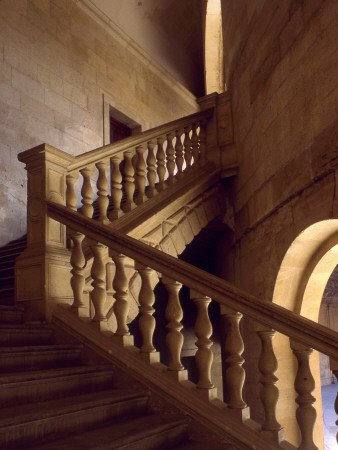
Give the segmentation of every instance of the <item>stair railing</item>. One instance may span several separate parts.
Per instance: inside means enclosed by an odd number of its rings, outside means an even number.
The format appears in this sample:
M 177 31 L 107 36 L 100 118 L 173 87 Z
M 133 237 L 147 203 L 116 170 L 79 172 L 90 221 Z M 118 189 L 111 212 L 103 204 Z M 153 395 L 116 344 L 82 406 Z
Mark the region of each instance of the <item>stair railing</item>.
M 197 316 L 194 327 L 197 350 L 195 359 L 199 375 L 195 390 L 205 398 L 214 399 L 215 389 L 211 377 L 212 358 L 211 342 L 212 327 L 208 312 L 208 307 L 212 299 L 221 305 L 228 329 L 224 345 L 227 356 L 227 368 L 224 374 L 230 395 L 226 408 L 231 414 L 244 420 L 241 412 L 247 408 L 242 393 L 245 376 L 242 354 L 244 346 L 239 327 L 239 322 L 244 314 L 258 323 L 257 332 L 262 344 L 258 365 L 262 376 L 261 400 L 266 418 L 260 430 L 280 445 L 282 428 L 276 418 L 276 408 L 278 397 L 277 379 L 274 374 L 277 368 L 277 362 L 272 343 L 276 331 L 289 337 L 291 347 L 297 360 L 298 368 L 294 386 L 298 395 L 296 399 L 298 406 L 296 417 L 301 437 L 300 449 L 316 449 L 313 439 L 313 431 L 317 413 L 312 405 L 316 399 L 311 395 L 314 389 L 314 380 L 310 371 L 309 358 L 314 348 L 338 362 L 338 333 L 272 303 L 263 301 L 236 288 L 229 283 L 132 238 L 112 230 L 108 227 L 73 212 L 59 204 L 48 202 L 47 209 L 49 216 L 90 240 L 94 253 L 94 261 L 92 269 L 93 287 L 92 296 L 95 312 L 92 324 L 101 329 L 105 329 L 106 317 L 104 313 L 106 294 L 106 283 L 102 257 L 103 251 L 106 246 L 117 268 L 113 284 L 115 300 L 114 311 L 117 323 L 114 339 L 121 343 L 130 345 L 130 333 L 127 322 L 128 306 L 126 299 L 128 285 L 125 274 L 126 257 L 132 259 L 141 278 L 139 298 L 140 309 L 138 326 L 142 339 L 140 350 L 149 362 L 155 361 L 153 355 L 156 351 L 153 342 L 153 336 L 156 323 L 154 316 L 154 292 L 152 284 L 153 275 L 158 273 L 168 293 L 168 300 L 166 308 L 167 331 L 166 342 L 169 355 L 168 371 L 176 375 L 177 380 L 182 380 L 183 365 L 181 359 L 182 341 L 182 310 L 178 293 L 183 284 L 190 289 L 190 298 L 196 306 Z M 74 295 L 73 311 L 77 312 L 81 301 L 78 296 L 83 284 L 81 269 L 83 258 L 80 238 L 72 250 L 72 284 Z
M 19 154 L 19 160 L 25 163 L 28 175 L 27 234 L 27 250 L 16 260 L 16 277 L 15 294 L 16 300 L 25 304 L 25 320 L 44 320 L 50 316 L 55 304 L 66 299 L 72 301 L 73 293 L 67 283 L 62 282 L 70 279 L 66 227 L 48 217 L 45 201 L 50 200 L 64 205 L 88 218 L 95 217 L 101 224 L 111 224 L 123 215 L 131 212 L 163 192 L 175 191 L 176 186 L 183 185 L 188 177 L 212 161 L 220 169 L 221 153 L 225 154 L 223 147 L 232 142 L 232 133 L 230 99 L 229 94 L 215 95 L 200 100 L 202 111 L 174 121 L 76 157 L 45 144 L 36 147 Z M 228 168 L 235 163 L 233 156 L 233 148 L 229 145 L 229 154 L 224 160 Z M 221 114 L 226 118 L 227 127 L 217 127 Z M 75 247 L 79 246 L 80 236 L 74 236 L 73 243 Z

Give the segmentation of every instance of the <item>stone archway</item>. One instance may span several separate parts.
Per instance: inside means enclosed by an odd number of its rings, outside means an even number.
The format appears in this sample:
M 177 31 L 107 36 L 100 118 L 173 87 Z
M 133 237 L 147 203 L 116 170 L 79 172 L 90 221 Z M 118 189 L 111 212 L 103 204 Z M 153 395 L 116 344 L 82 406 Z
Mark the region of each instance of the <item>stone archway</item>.
M 338 219 L 332 219 L 319 222 L 312 225 L 298 235 L 287 251 L 280 268 L 273 293 L 273 302 L 309 319 L 318 321 L 319 311 L 324 290 L 328 280 L 338 261 Z M 276 356 L 279 362 L 279 368 L 276 375 L 279 379 L 278 385 L 280 392 L 280 399 L 277 409 L 278 419 L 285 429 L 285 435 L 286 439 L 297 445 L 298 441 L 298 428 L 294 419 L 297 406 L 294 402 L 294 409 L 290 407 L 292 398 L 296 397 L 293 386 L 296 373 L 296 362 L 289 344 L 288 338 L 277 333 L 274 344 Z M 314 350 L 310 363 L 312 374 L 315 380 L 316 386 L 313 394 L 316 399 L 314 406 L 317 412 L 317 419 L 314 432 L 314 439 L 317 446 L 323 448 L 322 408 L 321 401 L 319 354 Z
M 223 46 L 222 23 L 221 0 L 206 0 L 206 4 L 204 7 L 205 13 L 204 36 L 204 55 L 205 77 L 205 91 L 207 95 L 214 92 L 221 93 L 225 91 L 223 57 Z

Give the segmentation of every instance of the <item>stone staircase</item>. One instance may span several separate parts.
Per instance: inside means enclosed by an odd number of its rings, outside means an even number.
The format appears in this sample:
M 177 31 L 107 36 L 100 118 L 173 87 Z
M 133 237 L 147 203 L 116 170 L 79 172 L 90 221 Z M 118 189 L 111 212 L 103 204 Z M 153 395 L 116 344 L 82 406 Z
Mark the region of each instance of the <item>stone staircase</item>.
M 26 246 L 26 234 L 20 238 L 9 243 L 5 246 L 0 249 L 0 288 L 1 304 L 11 304 L 13 300 L 14 294 L 15 261 L 16 258 L 25 250 Z
M 14 306 L 9 304 L 9 298 L 6 291 L 5 303 L 0 305 L 0 449 L 119 449 L 199 449 L 208 448 L 206 443 L 189 440 L 189 427 L 186 419 L 181 414 L 160 414 L 152 412 L 150 405 L 151 395 L 146 389 L 132 380 L 121 382 L 121 374 L 117 375 L 117 369 L 96 355 L 89 356 L 84 346 L 59 333 L 53 324 L 23 323 L 23 309 Z M 229 444 L 216 445 L 212 448 L 235 448 Z M 5 252 L 9 261 L 11 256 L 7 248 Z M 13 246 L 13 255 L 19 247 Z

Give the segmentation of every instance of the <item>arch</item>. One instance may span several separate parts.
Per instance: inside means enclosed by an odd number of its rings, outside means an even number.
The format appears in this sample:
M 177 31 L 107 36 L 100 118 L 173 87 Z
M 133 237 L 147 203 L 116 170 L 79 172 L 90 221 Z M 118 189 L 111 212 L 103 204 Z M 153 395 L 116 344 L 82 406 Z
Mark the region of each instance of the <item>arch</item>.
M 204 55 L 205 77 L 205 89 L 207 95 L 214 92 L 221 93 L 225 91 L 223 60 L 223 46 L 222 23 L 221 0 L 207 0 L 205 21 L 204 40 Z
M 282 262 L 277 278 L 273 294 L 273 302 L 282 306 L 302 316 L 317 322 L 323 293 L 328 280 L 338 262 L 338 219 L 330 219 L 313 224 L 297 236 L 287 251 Z M 297 446 L 298 436 L 298 429 L 294 419 L 297 406 L 294 402 L 294 409 L 290 408 L 291 399 L 296 397 L 293 386 L 296 373 L 296 362 L 289 344 L 288 338 L 278 333 L 275 340 L 275 352 L 280 365 L 276 374 L 279 379 L 278 385 L 280 392 L 280 399 L 277 409 L 278 418 L 285 428 L 285 438 Z M 319 357 L 318 352 L 314 351 L 310 361 L 311 371 L 317 385 L 313 394 L 316 399 L 314 406 L 317 412 L 317 419 L 314 433 L 316 446 L 323 448 L 322 410 L 321 401 Z

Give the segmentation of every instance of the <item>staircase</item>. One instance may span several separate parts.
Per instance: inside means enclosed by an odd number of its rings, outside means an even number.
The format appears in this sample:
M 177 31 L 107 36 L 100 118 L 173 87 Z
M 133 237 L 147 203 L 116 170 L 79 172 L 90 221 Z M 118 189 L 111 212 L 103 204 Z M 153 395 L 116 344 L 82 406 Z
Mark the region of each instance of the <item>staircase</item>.
M 26 246 L 26 235 L 20 238 L 9 243 L 5 246 L 0 249 L 0 288 L 1 304 L 12 304 L 14 296 L 15 263 L 16 258 L 25 250 Z
M 103 359 L 95 364 L 85 359 L 83 345 L 76 343 L 69 344 L 61 343 L 52 324 L 23 324 L 23 309 L 7 305 L 0 305 L 0 436 L 0 448 L 5 449 L 100 449 L 200 449 L 204 448 L 203 443 L 195 443 L 189 439 L 188 424 L 184 416 L 177 414 L 155 414 L 150 407 L 150 392 L 133 382 L 121 382 L 121 376 L 117 377 L 116 368 Z M 236 447 L 216 444 L 215 448 L 223 449 Z
M 272 303 L 263 301 L 177 258 L 205 225 L 224 212 L 228 202 L 222 187 L 222 179 L 236 174 L 232 142 L 217 125 L 226 104 L 214 97 L 214 105 L 201 112 L 74 158 L 45 144 L 20 154 L 19 160 L 26 163 L 29 184 L 27 248 L 16 260 L 16 303 L 19 309 L 4 306 L 4 312 L 20 323 L 24 311 L 25 324 L 14 332 L 14 342 L 4 336 L 4 370 L 15 383 L 41 384 L 41 394 L 26 393 L 33 406 L 22 406 L 19 413 L 13 412 L 18 396 L 11 400 L 2 417 L 5 448 L 150 448 L 209 448 L 212 441 L 212 448 L 296 449 L 284 439 L 284 432 L 276 417 L 278 394 L 276 372 L 277 362 L 272 343 L 276 331 L 286 335 L 298 364 L 294 384 L 297 395 L 297 420 L 300 436 L 299 448 L 314 450 L 313 433 L 315 414 L 313 391 L 314 385 L 308 360 L 313 348 L 337 360 L 338 334 Z M 255 369 L 261 372 L 261 401 L 265 418 L 259 423 L 251 419 L 249 406 L 242 397 L 245 374 L 242 355 L 244 347 L 239 324 L 243 314 L 255 322 L 255 329 L 262 346 Z M 211 377 L 213 362 L 212 343 L 212 327 L 208 311 L 211 300 L 218 303 L 227 332 L 223 344 L 226 362 L 222 375 L 226 381 L 228 398 L 226 404 L 219 398 Z M 191 305 L 196 310 L 196 320 L 187 332 L 196 340 L 197 381 L 192 382 L 181 362 L 183 315 L 179 294 L 183 285 L 189 289 Z M 161 298 L 165 312 L 166 343 L 165 358 L 153 345 L 154 329 L 158 325 L 154 316 L 155 287 L 160 281 L 167 298 Z M 106 381 L 96 383 L 79 381 L 82 369 L 89 379 L 93 373 Z M 70 384 L 64 383 L 66 367 L 72 373 Z M 139 346 L 135 346 L 131 328 L 135 333 Z M 121 406 L 135 401 L 138 406 Z M 97 197 L 92 190 L 96 180 Z

